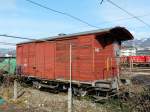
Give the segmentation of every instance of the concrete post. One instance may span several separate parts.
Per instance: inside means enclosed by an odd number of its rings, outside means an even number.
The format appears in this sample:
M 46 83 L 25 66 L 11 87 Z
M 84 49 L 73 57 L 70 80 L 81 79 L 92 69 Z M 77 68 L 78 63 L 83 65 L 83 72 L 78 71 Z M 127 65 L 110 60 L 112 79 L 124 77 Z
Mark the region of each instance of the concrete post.
M 14 100 L 18 99 L 17 98 L 17 80 L 15 78 L 14 83 Z

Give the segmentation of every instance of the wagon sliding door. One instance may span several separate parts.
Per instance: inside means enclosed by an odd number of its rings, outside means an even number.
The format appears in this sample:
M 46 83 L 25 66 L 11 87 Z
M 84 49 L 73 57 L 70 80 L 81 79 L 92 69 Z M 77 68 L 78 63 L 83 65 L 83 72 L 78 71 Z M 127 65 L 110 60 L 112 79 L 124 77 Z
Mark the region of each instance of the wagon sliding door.
M 55 73 L 56 79 L 67 80 L 71 79 L 70 78 L 70 42 L 72 45 L 72 55 L 71 53 L 72 57 L 72 80 L 78 80 L 79 78 L 79 72 L 78 57 L 77 58 L 78 52 L 78 39 L 73 39 L 72 37 L 72 39 L 57 41 L 56 42 L 56 58 L 55 69 Z
M 55 60 L 55 43 L 53 42 L 45 42 L 45 47 L 44 52 L 43 56 L 44 54 L 44 64 L 45 66 L 44 71 L 45 71 L 44 75 L 45 73 L 44 78 L 50 79 L 54 79 L 54 73 L 55 69 L 54 66 L 55 62 L 54 64 Z
M 36 43 L 36 77 L 39 77 L 43 79 L 54 79 L 54 66 L 55 50 L 55 43 L 53 42 L 38 42 L 40 43 Z
M 36 43 L 36 77 L 43 78 L 44 74 L 44 48 L 45 44 L 42 42 L 40 43 Z
M 22 49 L 22 71 L 24 75 L 29 75 L 28 64 L 29 63 L 28 60 L 28 44 L 23 44 Z
M 69 53 L 68 55 L 69 51 L 69 46 L 67 46 L 67 42 L 64 40 L 60 41 L 56 41 L 56 52 L 55 67 L 55 78 L 57 79 L 66 80 L 67 76 L 67 68 L 69 70 L 69 66 L 67 67 L 67 63 L 69 63 Z
M 94 59 L 93 52 L 93 37 L 95 36 L 90 35 L 88 36 L 81 36 L 79 39 L 79 53 L 80 51 L 79 55 L 80 65 L 79 64 L 80 68 L 79 67 L 80 71 L 79 69 L 80 75 L 80 80 L 85 81 L 90 81 L 96 79 L 95 75 L 94 74 L 94 62 L 92 61 L 94 61 L 93 57 Z
M 29 60 L 28 68 L 29 74 L 33 76 L 35 75 L 35 68 L 36 70 L 35 65 L 35 43 L 32 43 L 28 44 L 28 62 Z

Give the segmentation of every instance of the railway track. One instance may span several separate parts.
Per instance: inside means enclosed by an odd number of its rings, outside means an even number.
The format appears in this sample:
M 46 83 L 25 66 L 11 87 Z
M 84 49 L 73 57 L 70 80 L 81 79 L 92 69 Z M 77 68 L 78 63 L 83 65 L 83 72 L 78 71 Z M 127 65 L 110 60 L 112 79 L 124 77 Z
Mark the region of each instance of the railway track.
M 137 67 L 133 68 L 122 68 L 121 71 L 125 71 L 138 72 L 149 72 L 150 74 L 150 67 Z

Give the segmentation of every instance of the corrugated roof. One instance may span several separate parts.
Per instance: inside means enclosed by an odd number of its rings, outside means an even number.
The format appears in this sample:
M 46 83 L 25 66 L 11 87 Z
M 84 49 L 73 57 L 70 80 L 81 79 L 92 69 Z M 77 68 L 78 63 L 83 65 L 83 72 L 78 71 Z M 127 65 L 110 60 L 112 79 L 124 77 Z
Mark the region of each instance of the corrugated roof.
M 115 35 L 121 36 L 119 39 L 123 41 L 124 40 L 128 40 L 133 39 L 133 36 L 132 35 L 126 28 L 122 27 L 115 27 L 113 28 L 108 28 L 95 30 L 82 32 L 70 34 L 62 35 L 55 36 L 51 37 L 43 38 L 31 41 L 29 41 L 18 43 L 19 44 L 29 43 L 34 42 L 43 41 L 47 41 L 59 39 L 64 38 L 72 37 L 84 35 L 94 34 L 107 33 L 111 33 Z

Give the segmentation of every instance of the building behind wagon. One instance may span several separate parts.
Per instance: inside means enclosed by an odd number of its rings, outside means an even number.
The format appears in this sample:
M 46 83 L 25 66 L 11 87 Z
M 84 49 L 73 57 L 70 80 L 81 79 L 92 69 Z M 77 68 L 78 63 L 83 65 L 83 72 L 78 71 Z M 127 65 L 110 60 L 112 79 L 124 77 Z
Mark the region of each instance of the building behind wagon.
M 124 56 L 122 57 L 129 56 L 136 56 L 137 48 L 132 46 L 125 46 L 121 47 L 121 49 L 120 56 Z

